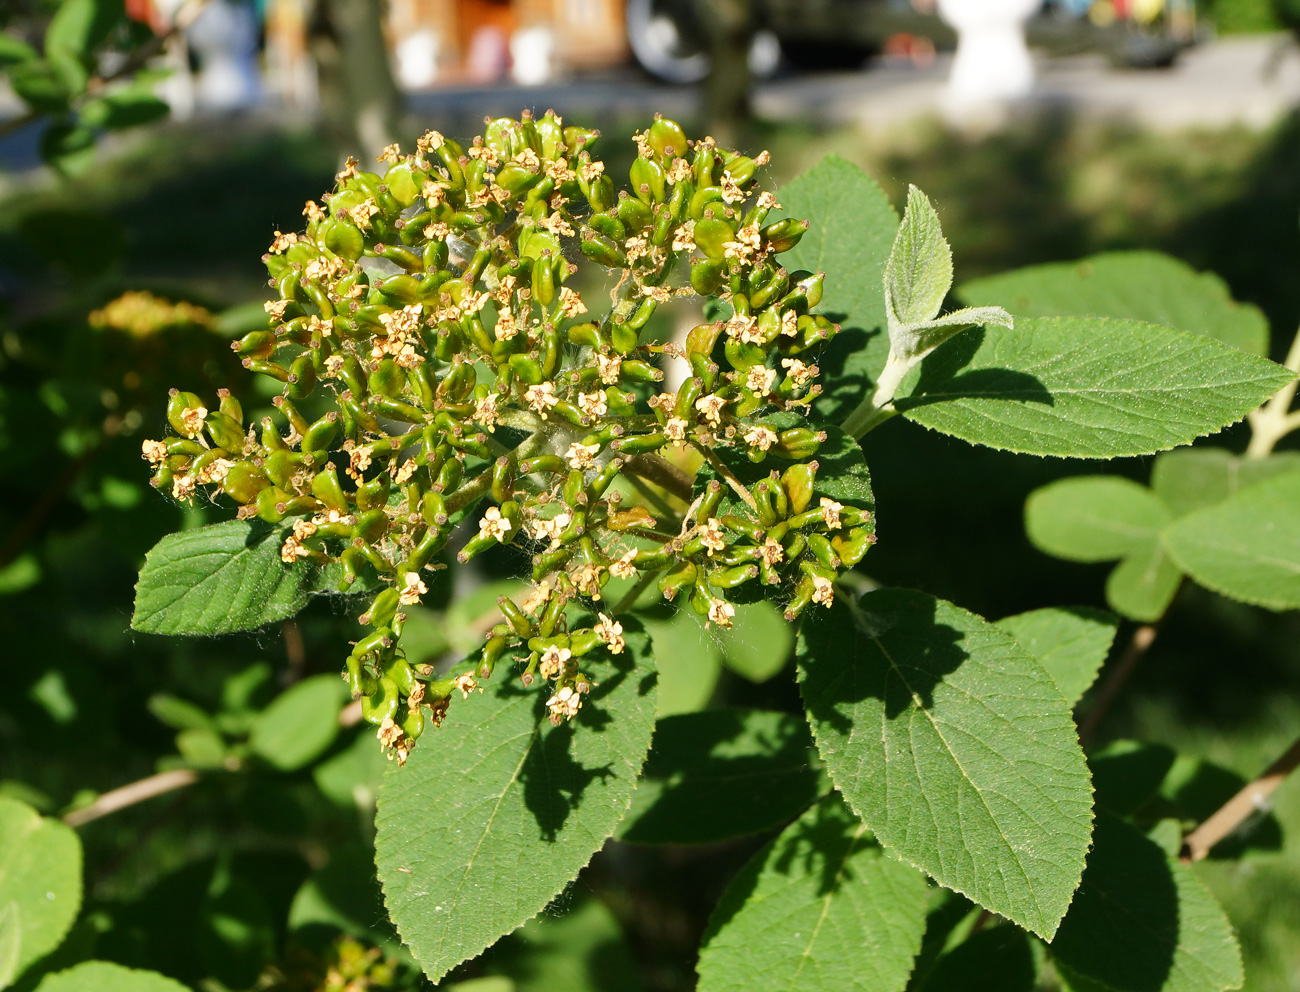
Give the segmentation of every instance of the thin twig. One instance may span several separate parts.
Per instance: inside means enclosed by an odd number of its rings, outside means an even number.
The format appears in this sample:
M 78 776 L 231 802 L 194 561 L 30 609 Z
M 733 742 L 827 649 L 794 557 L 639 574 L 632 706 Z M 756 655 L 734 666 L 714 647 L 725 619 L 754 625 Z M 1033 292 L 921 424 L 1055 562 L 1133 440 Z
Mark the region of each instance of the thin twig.
M 1279 390 L 1269 401 L 1248 416 L 1248 421 L 1253 433 L 1246 452 L 1247 458 L 1263 458 L 1268 456 L 1283 437 L 1300 427 L 1300 414 L 1287 414 L 1295 397 L 1300 379 L 1294 379 Z M 1300 330 L 1291 345 L 1284 365 L 1293 371 L 1300 372 Z
M 1219 809 L 1184 838 L 1181 855 L 1183 862 L 1194 862 L 1205 858 L 1213 847 L 1228 836 L 1252 816 L 1266 808 L 1268 798 L 1300 764 L 1300 739 L 1297 739 L 1264 773 L 1243 788 Z
M 1142 657 L 1151 646 L 1158 634 L 1163 618 L 1155 623 L 1142 625 L 1135 630 L 1124 652 L 1108 673 L 1099 690 L 1097 698 L 1079 725 L 1078 736 L 1081 743 L 1087 743 L 1092 738 Z
M 645 454 L 628 457 L 624 465 L 627 471 L 659 486 L 674 496 L 689 504 L 693 497 L 692 480 L 688 475 L 666 460 L 658 456 Z
M 199 773 L 192 769 L 182 768 L 159 773 L 102 794 L 89 805 L 72 811 L 64 815 L 62 819 L 65 824 L 74 828 L 135 804 L 193 784 L 199 780 Z

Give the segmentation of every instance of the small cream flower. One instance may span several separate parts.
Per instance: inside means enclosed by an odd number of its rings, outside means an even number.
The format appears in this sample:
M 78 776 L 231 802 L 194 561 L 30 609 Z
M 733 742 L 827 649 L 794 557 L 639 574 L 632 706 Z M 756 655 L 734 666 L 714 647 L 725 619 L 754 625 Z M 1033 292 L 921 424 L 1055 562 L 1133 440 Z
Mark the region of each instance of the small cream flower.
M 564 719 L 574 719 L 581 706 L 581 696 L 572 687 L 564 686 L 553 696 L 548 701 L 546 705 L 550 711 L 550 722 L 554 725 L 558 725 Z
M 597 418 L 605 416 L 608 410 L 607 396 L 601 391 L 594 391 L 590 393 L 580 393 L 578 397 L 578 406 L 581 412 L 590 417 Z
M 751 390 L 755 397 L 762 398 L 770 393 L 777 376 L 776 370 L 767 368 L 761 365 L 754 365 L 749 369 L 746 378 L 746 387 Z
M 618 354 L 611 355 L 597 354 L 595 358 L 599 375 L 602 381 L 608 385 L 614 385 L 620 382 L 622 358 Z
M 471 692 L 476 691 L 483 692 L 483 688 L 472 674 L 465 673 L 453 679 L 453 687 L 462 692 L 462 698 L 467 700 Z
M 636 550 L 629 550 L 609 566 L 609 571 L 612 576 L 618 578 L 629 578 L 634 577 L 637 571 L 634 564 L 636 557 Z
M 281 560 L 287 563 L 294 563 L 300 558 L 308 556 L 309 550 L 301 544 L 297 537 L 291 534 L 287 536 L 282 546 L 280 553 Z
M 784 560 L 785 556 L 784 551 L 780 543 L 771 537 L 767 537 L 762 549 L 762 560 L 770 566 L 775 566 Z
M 156 440 L 149 440 L 147 439 L 142 442 L 142 457 L 151 463 L 156 464 L 162 462 L 167 456 L 166 446 L 163 442 Z
M 185 432 L 191 438 L 197 437 L 201 434 L 208 411 L 205 407 L 200 406 L 195 408 L 186 408 L 180 415 Z
M 844 508 L 842 504 L 826 497 L 820 497 L 821 516 L 827 528 L 832 530 L 841 529 L 840 513 Z
M 495 506 L 489 506 L 479 524 L 480 535 L 491 535 L 504 544 L 514 526 L 507 518 L 503 517 L 499 508 Z
M 728 402 L 725 398 L 714 394 L 710 394 L 696 399 L 695 408 L 705 419 L 709 423 L 715 427 L 720 426 L 721 422 L 721 412 Z
M 538 671 L 545 678 L 554 678 L 558 676 L 572 656 L 570 649 L 552 645 L 545 650 L 540 658 Z
M 672 417 L 666 423 L 664 427 L 664 433 L 667 438 L 675 443 L 680 445 L 685 439 L 686 435 L 686 431 L 689 425 L 685 419 L 678 417 Z
M 786 358 L 781 360 L 782 366 L 787 369 L 790 377 L 799 387 L 805 385 L 819 374 L 820 370 L 817 365 L 808 365 L 796 358 Z
M 775 432 L 763 425 L 754 425 L 744 436 L 745 443 L 762 451 L 767 451 L 777 442 L 778 438 Z
M 473 417 L 474 421 L 482 426 L 490 433 L 494 433 L 498 419 L 497 394 L 489 394 L 476 402 Z
M 529 386 L 525 393 L 525 400 L 533 410 L 545 416 L 548 410 L 559 402 L 559 397 L 554 395 L 554 385 L 550 382 L 544 382 L 538 385 Z
M 626 642 L 623 636 L 623 628 L 620 623 L 603 613 L 598 613 L 599 620 L 595 628 L 598 639 L 607 646 L 612 654 L 619 654 L 624 650 Z
M 561 317 L 571 318 L 587 312 L 587 309 L 578 292 L 568 287 L 561 287 L 559 295 L 559 313 Z
M 715 598 L 710 604 L 708 610 L 708 620 L 724 628 L 730 628 L 735 614 L 735 608 L 729 603 Z
M 401 153 L 398 143 L 393 143 L 386 146 L 376 158 L 376 161 L 382 163 L 393 163 L 399 160 Z
M 834 597 L 833 587 L 831 581 L 821 576 L 813 576 L 814 591 L 812 601 L 826 607 L 831 607 Z
M 594 456 L 600 452 L 600 444 L 586 445 L 579 442 L 574 442 L 570 446 L 565 456 L 571 469 L 584 470 L 592 467 L 594 463 Z
M 694 238 L 694 220 L 688 220 L 675 231 L 671 247 L 673 251 L 693 251 L 696 246 Z
M 709 518 L 704 525 L 700 532 L 701 542 L 709 552 L 710 556 L 714 553 L 726 549 L 726 537 L 719 520 L 715 518 Z
M 406 572 L 403 577 L 403 586 L 399 598 L 399 602 L 404 605 L 414 605 L 420 601 L 420 597 L 428 592 L 428 588 L 416 572 Z

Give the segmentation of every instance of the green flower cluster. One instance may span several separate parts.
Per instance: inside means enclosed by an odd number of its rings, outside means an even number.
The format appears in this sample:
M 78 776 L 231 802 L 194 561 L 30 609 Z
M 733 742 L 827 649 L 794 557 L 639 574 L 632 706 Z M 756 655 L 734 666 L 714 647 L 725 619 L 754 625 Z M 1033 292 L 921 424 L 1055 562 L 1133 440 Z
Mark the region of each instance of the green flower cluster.
M 528 655 L 522 681 L 546 680 L 552 721 L 574 717 L 591 682 L 581 667 L 625 646 L 616 608 L 570 630 L 569 604 L 598 603 L 610 577 L 657 583 L 666 599 L 683 592 L 707 621 L 729 627 L 734 612 L 726 591 L 755 580 L 788 590 L 791 620 L 811 602 L 829 604 L 838 571 L 859 561 L 873 539 L 866 513 L 815 493 L 816 452 L 826 436 L 792 415 L 817 396 L 817 367 L 804 359 L 839 329 L 812 309 L 822 296 L 822 274 L 786 271 L 775 258 L 798 243 L 808 224 L 789 218 L 766 222 L 779 203 L 753 179 L 768 158 L 719 149 L 710 138 L 689 143 L 677 123 L 660 118 L 638 136 L 630 190 L 620 192 L 590 150 L 598 134 L 548 114 L 492 121 L 468 148 L 429 131 L 413 156 L 386 149 L 383 176 L 346 165 L 332 193 L 307 205 L 305 234 L 279 234 L 264 259 L 280 298 L 266 305 L 274 326 L 233 343 L 245 367 L 284 384 L 274 403 L 290 427 L 287 435 L 269 417 L 251 425 L 226 390 L 213 410 L 197 395 L 173 390 L 167 416 L 178 437 L 144 443 L 156 485 L 185 500 L 201 485 L 232 498 L 242 515 L 284 525 L 282 559 L 337 564 L 345 591 L 363 574 L 384 584 L 360 620 L 374 629 L 353 646 L 345 676 L 384 744 L 402 761 L 428 722 L 440 723 L 455 690 L 467 697 L 503 658 Z M 534 590 L 524 603 L 499 599 L 502 615 L 471 670 L 447 677 L 409 664 L 399 646 L 405 607 L 419 602 L 458 521 L 478 515 L 456 557 L 461 564 L 502 543 L 532 550 Z M 642 332 L 658 307 L 678 297 L 714 297 L 725 317 L 693 328 L 683 344 L 642 342 Z M 571 281 L 584 257 L 605 270 L 611 305 L 597 321 Z M 771 457 L 794 463 L 747 488 L 729 466 Z M 674 392 L 659 391 L 667 362 L 686 363 L 684 383 Z M 669 494 L 655 503 L 627 499 L 628 485 Z M 703 464 L 710 481 L 692 486 L 691 471 Z

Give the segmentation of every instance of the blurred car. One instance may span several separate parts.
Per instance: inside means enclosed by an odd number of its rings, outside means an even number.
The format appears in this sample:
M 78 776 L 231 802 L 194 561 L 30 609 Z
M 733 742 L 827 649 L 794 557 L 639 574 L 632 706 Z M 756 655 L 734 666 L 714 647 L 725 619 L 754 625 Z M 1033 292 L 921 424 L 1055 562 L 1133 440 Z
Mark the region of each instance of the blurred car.
M 935 0 L 752 0 L 757 24 L 749 60 L 756 76 L 771 75 L 783 60 L 797 69 L 814 70 L 855 68 L 884 49 L 891 38 L 925 38 L 940 50 L 955 48 L 956 34 L 934 11 Z M 1028 26 L 1029 44 L 1059 55 L 1101 50 L 1117 65 L 1134 69 L 1171 65 L 1181 50 L 1195 41 L 1195 19 L 1190 0 L 1162 0 L 1135 4 L 1130 0 L 1048 0 Z M 629 44 L 638 63 L 653 76 L 672 83 L 695 83 L 707 76 L 709 61 L 701 4 L 708 0 L 626 0 L 626 26 Z M 1144 25 L 1131 14 L 1136 10 L 1156 12 Z

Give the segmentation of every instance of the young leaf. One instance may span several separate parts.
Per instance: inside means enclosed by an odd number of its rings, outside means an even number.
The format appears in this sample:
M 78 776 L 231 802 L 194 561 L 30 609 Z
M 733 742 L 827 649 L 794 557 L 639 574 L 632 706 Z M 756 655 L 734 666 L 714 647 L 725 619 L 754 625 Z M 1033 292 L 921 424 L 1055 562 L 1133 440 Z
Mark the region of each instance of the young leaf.
M 753 710 L 713 710 L 667 717 L 658 721 L 653 747 L 633 796 L 631 809 L 619 828 L 617 838 L 630 843 L 659 844 L 696 844 L 713 843 L 770 829 L 792 819 L 828 790 L 806 721 L 797 715 Z
M 1157 458 L 1151 474 L 1151 488 L 1170 510 L 1175 519 L 1197 510 L 1224 502 L 1245 488 L 1273 477 L 1300 468 L 1300 452 L 1275 453 L 1265 458 L 1248 458 L 1235 455 L 1223 448 L 1192 448 L 1165 452 Z
M 457 702 L 445 726 L 427 736 L 404 768 L 391 767 L 382 786 L 377 815 L 376 860 L 390 916 L 432 982 L 536 915 L 577 874 L 613 831 L 629 806 L 634 784 L 648 750 L 654 722 L 655 690 L 649 638 L 625 618 L 626 651 L 592 667 L 596 684 L 573 722 L 550 726 L 543 693 L 521 690 L 509 679 L 470 701 Z
M 190 992 L 185 986 L 157 972 L 128 968 L 107 961 L 86 961 L 71 968 L 46 976 L 36 988 L 36 992 Z
M 791 216 L 806 217 L 811 225 L 799 244 L 781 257 L 786 269 L 826 273 L 825 294 L 818 308 L 840 324 L 842 330 L 818 359 L 826 389 L 817 402 L 817 413 L 828 422 L 838 422 L 860 401 L 885 365 L 889 347 L 883 289 L 884 270 L 900 221 L 886 194 L 861 168 L 836 155 L 829 155 L 813 168 L 780 189 L 779 198 Z
M 1018 318 L 1014 330 L 965 331 L 929 355 L 909 393 L 906 381 L 894 405 L 907 416 L 929 428 L 987 446 L 1024 453 L 1086 458 L 1105 458 L 1154 453 L 1219 430 L 1241 418 L 1296 376 L 1293 372 L 1268 361 L 1241 352 L 1206 337 L 1134 321 L 1096 318 Z
M 291 771 L 303 767 L 320 755 L 332 744 L 339 731 L 338 713 L 347 698 L 345 686 L 337 676 L 322 674 L 297 682 L 274 699 L 255 719 L 249 740 L 253 752 L 281 771 Z
M 1109 652 L 1118 626 L 1117 618 L 1107 612 L 1083 608 L 1045 608 L 1005 618 L 996 623 L 1039 661 L 1052 677 L 1070 705 L 1075 705 L 1095 679 Z
M 80 842 L 73 830 L 56 820 L 45 818 L 25 803 L 0 797 L 0 909 L 10 916 L 6 928 L 18 945 L 12 974 L 20 976 L 25 968 L 57 947 L 73 924 L 80 907 L 82 895 L 82 852 Z
M 180 635 L 212 635 L 253 629 L 294 615 L 308 602 L 317 570 L 305 563 L 289 565 L 280 560 L 280 531 L 259 522 L 234 520 L 167 535 L 147 553 L 137 586 L 132 628 L 149 633 Z
M 1121 251 L 1098 254 L 1076 262 L 1052 263 L 1032 266 L 964 283 L 957 292 L 963 301 L 976 305 L 995 303 L 1009 307 L 1016 316 L 1047 317 L 1060 315 L 1110 317 L 1144 321 L 1212 337 L 1245 352 L 1267 357 L 1269 334 L 1267 319 L 1256 306 L 1234 302 L 1226 284 L 1214 273 L 1201 273 L 1173 256 L 1147 251 Z
M 1163 536 L 1164 546 L 1177 564 L 1199 583 L 1230 598 L 1276 610 L 1300 608 L 1300 472 L 1290 472 L 1249 488 L 1224 503 L 1187 515 L 1167 529 Z
M 953 270 L 951 249 L 943 235 L 938 215 L 927 197 L 915 186 L 909 186 L 906 209 L 889 257 L 885 272 L 885 300 L 892 348 L 896 354 L 902 355 L 910 352 L 896 336 L 896 332 L 933 320 L 937 316 L 952 283 Z
M 817 804 L 764 848 L 737 875 L 715 909 L 704 938 L 698 964 L 699 992 L 747 992 L 754 989 L 795 989 L 806 992 L 902 992 L 924 933 L 927 890 L 924 877 L 918 871 L 887 857 L 837 796 Z
M 1033 492 L 1026 504 L 1026 529 L 1033 544 L 1045 552 L 1069 560 L 1091 562 L 1123 559 L 1108 579 L 1106 590 L 1109 606 L 1126 617 L 1149 622 L 1161 616 L 1176 592 L 1182 575 L 1163 551 L 1158 535 L 1173 518 L 1163 501 L 1142 485 L 1116 476 L 1086 476 L 1060 480 Z
M 1006 632 L 953 605 L 913 591 L 883 590 L 866 594 L 859 603 L 837 601 L 828 615 L 809 619 L 800 632 L 801 689 L 820 752 L 835 784 L 889 852 L 931 874 L 937 881 L 1048 939 L 1054 933 L 1082 873 L 1090 832 L 1092 790 L 1068 705 L 1049 673 Z
M 1175 861 L 1134 827 L 1104 811 L 1097 818 L 1094 846 L 1077 895 L 1051 946 L 1053 956 L 1066 972 L 1067 983 L 1075 975 L 1119 992 L 1219 992 L 1240 987 L 1243 977 L 1240 953 L 1230 925 L 1221 908 L 1188 867 Z

